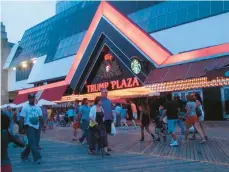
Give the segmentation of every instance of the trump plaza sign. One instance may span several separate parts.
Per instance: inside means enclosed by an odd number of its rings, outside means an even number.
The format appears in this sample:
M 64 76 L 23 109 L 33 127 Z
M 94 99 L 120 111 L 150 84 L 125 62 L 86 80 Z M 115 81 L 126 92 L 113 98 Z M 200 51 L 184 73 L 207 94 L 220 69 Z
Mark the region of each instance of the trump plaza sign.
M 140 85 L 140 84 L 137 78 L 133 77 L 135 78 L 128 78 L 120 80 L 117 80 L 106 82 L 95 84 L 85 86 L 87 87 L 87 91 L 88 93 L 97 92 L 101 90 L 103 88 L 105 88 L 109 90 L 123 89 L 128 88 L 139 87 Z

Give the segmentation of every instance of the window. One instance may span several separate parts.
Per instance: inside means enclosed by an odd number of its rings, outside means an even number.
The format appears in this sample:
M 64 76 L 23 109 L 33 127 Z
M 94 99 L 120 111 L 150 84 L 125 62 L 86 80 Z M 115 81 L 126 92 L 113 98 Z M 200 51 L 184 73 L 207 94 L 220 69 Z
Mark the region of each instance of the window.
M 177 22 L 175 23 L 179 24 L 182 24 L 186 22 L 187 10 L 188 9 L 183 9 L 178 11 L 177 12 Z
M 159 30 L 165 28 L 166 24 L 166 15 L 161 15 L 163 16 L 159 16 L 157 22 L 157 29 Z
M 167 19 L 166 26 L 169 27 L 174 26 L 176 24 L 177 12 L 175 12 L 177 11 L 173 12 L 167 15 Z
M 210 7 L 211 4 L 210 3 L 212 2 L 208 1 L 200 1 L 199 4 L 199 15 L 201 18 L 204 17 L 208 17 L 210 14 L 210 9 L 211 5 Z
M 25 80 L 28 79 L 29 76 L 33 66 L 33 63 L 30 63 L 26 68 L 20 67 L 19 66 L 16 70 L 16 82 L 19 81 Z
M 199 15 L 198 17 L 198 5 L 199 4 L 188 7 L 187 22 L 188 22 L 198 19 Z
M 222 12 L 223 10 L 223 1 L 211 1 L 211 14 L 218 14 Z

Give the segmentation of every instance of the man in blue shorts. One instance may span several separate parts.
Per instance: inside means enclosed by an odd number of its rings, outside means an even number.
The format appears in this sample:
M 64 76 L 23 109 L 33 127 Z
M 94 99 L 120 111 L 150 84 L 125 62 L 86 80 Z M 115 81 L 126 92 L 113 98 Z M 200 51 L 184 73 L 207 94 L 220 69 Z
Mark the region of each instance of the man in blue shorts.
M 165 104 L 164 103 L 164 108 L 162 116 L 160 119 L 162 122 L 162 120 L 167 114 L 168 124 L 168 132 L 171 133 L 172 137 L 172 141 L 170 142 L 170 146 L 178 146 L 177 138 L 175 132 L 176 125 L 178 120 L 178 107 L 179 109 L 177 102 L 178 101 L 172 100 L 172 95 L 170 94 L 168 94 L 166 98 L 167 100 Z

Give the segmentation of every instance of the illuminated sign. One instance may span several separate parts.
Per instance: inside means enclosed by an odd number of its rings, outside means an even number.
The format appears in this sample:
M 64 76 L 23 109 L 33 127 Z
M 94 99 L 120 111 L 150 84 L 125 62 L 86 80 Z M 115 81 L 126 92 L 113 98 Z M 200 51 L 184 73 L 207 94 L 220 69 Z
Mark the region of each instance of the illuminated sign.
M 128 79 L 116 80 L 108 82 L 105 82 L 97 84 L 88 85 L 86 86 L 87 88 L 87 92 L 89 93 L 93 92 L 97 92 L 101 90 L 103 88 L 108 88 L 108 87 L 112 89 L 112 90 L 128 88 L 136 87 L 140 86 L 140 84 L 137 78 L 126 78 Z
M 229 77 L 229 71 L 226 71 L 225 74 L 226 77 Z
M 141 65 L 140 61 L 136 58 L 133 58 L 131 61 L 131 71 L 132 69 L 133 73 L 138 74 L 141 72 Z

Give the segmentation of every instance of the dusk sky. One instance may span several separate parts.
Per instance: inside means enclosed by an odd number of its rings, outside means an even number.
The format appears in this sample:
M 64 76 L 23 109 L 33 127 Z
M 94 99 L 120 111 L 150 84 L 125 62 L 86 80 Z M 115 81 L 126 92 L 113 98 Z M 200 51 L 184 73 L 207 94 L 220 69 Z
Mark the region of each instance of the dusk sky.
M 11 42 L 15 43 L 19 41 L 23 35 L 25 31 L 26 30 L 35 25 L 45 20 L 54 15 L 55 15 L 55 5 L 56 1 L 15 1 L 3 0 L 1 3 L 1 20 L 4 24 L 6 27 L 6 31 L 8 35 L 8 39 L 10 43 Z

